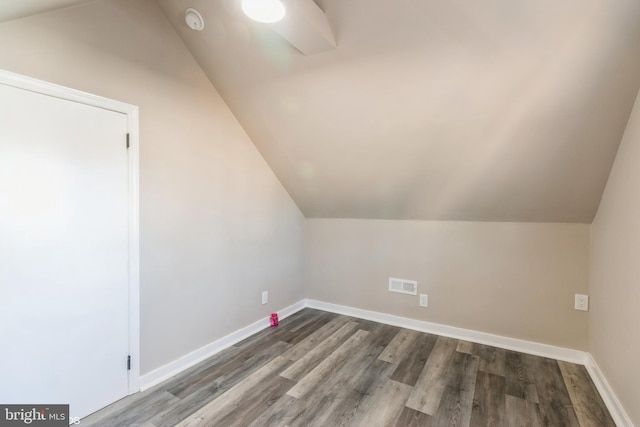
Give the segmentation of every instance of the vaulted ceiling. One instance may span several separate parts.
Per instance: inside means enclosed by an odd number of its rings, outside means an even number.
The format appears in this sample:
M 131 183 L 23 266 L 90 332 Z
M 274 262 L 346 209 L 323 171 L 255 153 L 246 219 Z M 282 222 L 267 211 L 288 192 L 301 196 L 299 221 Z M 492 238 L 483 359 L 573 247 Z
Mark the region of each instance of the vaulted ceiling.
M 253 23 L 240 13 L 237 0 L 157 0 L 163 10 L 285 187 L 307 217 L 395 218 L 500 221 L 592 222 L 640 82 L 640 3 L 636 0 L 449 0 L 317 0 L 329 19 L 338 48 L 306 57 L 263 24 Z M 190 31 L 183 22 L 185 8 L 194 7 L 202 13 L 207 24 L 203 32 Z
M 238 0 L 156 0 L 168 18 L 289 193 L 307 217 L 325 217 L 548 222 L 592 222 L 634 100 L 640 86 L 640 2 L 636 0 L 315 0 L 327 16 L 338 48 L 306 56 L 266 25 L 252 22 L 241 13 Z M 186 7 L 195 7 L 205 18 L 205 31 L 191 31 L 183 21 Z

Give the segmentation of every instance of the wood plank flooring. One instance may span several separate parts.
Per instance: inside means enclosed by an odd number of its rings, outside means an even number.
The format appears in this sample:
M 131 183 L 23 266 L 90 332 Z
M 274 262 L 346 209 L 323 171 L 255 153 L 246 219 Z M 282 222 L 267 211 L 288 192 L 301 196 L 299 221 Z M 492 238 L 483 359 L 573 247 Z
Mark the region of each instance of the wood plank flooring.
M 309 426 L 400 427 L 423 426 L 615 426 L 612 418 L 583 366 L 353 318 L 310 309 L 305 309 L 280 322 L 280 326 L 262 331 L 149 390 L 126 398 L 82 420 L 82 426 L 171 427 L 215 426 L 220 427 L 304 427 Z

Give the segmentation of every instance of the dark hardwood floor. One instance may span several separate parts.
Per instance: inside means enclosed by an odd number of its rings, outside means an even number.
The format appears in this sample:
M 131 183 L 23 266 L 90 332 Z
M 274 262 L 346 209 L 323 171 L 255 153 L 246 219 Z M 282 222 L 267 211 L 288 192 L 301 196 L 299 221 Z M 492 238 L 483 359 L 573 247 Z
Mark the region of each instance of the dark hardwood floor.
M 392 426 L 615 426 L 612 418 L 583 366 L 573 364 L 310 309 L 305 309 L 282 321 L 279 327 L 262 331 L 153 388 L 122 400 L 82 420 L 82 426 L 133 426 L 156 427 L 222 426 L 281 427 L 316 426 Z

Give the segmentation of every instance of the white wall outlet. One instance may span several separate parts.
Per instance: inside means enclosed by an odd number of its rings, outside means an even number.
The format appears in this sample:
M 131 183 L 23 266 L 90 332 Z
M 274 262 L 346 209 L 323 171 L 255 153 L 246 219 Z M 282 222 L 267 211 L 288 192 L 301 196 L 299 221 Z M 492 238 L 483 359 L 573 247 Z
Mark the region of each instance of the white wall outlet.
M 268 291 L 263 291 L 262 294 L 262 303 L 263 305 L 268 303 Z
M 588 311 L 589 307 L 589 299 L 588 295 L 579 294 L 575 294 L 575 304 L 574 306 L 575 310 Z
M 420 306 L 423 307 L 428 307 L 428 295 L 426 294 L 420 294 L 419 303 Z

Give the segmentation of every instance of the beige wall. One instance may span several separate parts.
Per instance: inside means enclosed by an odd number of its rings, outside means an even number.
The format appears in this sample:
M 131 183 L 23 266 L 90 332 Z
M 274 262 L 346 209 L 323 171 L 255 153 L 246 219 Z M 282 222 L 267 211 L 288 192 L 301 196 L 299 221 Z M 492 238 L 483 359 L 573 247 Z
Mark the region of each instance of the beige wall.
M 0 68 L 137 105 L 140 109 L 141 145 L 141 370 L 145 373 L 267 315 L 271 309 L 286 307 L 302 298 L 302 261 L 303 217 L 153 0 L 107 0 L 0 24 Z M 270 290 L 270 304 L 260 305 L 261 290 Z
M 495 223 L 322 219 L 306 219 L 306 253 L 307 257 L 306 296 L 313 299 L 459 327 L 581 350 L 587 349 L 587 313 L 573 310 L 574 293 L 587 293 L 589 225 L 571 224 Z M 419 308 L 418 297 L 388 292 L 388 276 L 417 280 L 419 292 L 429 294 L 429 308 Z
M 635 425 L 640 425 L 640 402 L 638 389 L 640 382 L 640 312 L 637 305 L 640 300 L 640 98 L 636 98 L 636 103 L 623 138 L 597 214 L 592 226 L 590 273 L 591 308 L 589 328 L 589 349 L 596 361 Z

